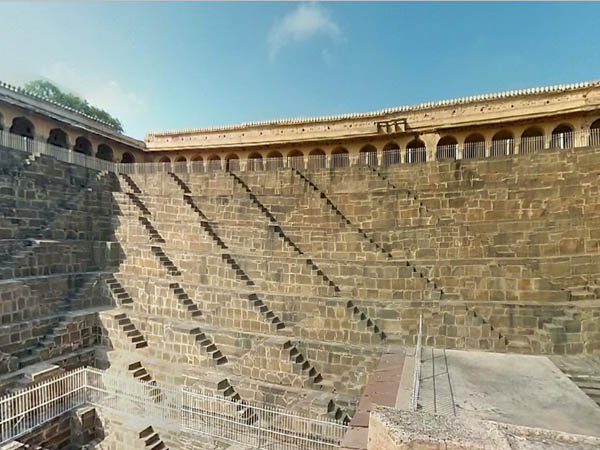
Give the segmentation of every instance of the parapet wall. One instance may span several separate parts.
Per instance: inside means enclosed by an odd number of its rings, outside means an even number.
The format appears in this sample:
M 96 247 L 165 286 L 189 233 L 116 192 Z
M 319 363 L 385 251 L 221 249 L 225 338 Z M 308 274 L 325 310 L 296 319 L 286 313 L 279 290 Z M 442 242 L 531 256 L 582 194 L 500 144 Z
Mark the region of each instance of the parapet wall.
M 505 424 L 468 418 L 458 418 L 440 415 L 436 416 L 421 412 L 411 412 L 384 407 L 378 407 L 370 413 L 369 427 L 368 450 L 502 450 L 544 450 L 548 449 L 575 450 L 592 450 L 600 447 L 600 438 Z

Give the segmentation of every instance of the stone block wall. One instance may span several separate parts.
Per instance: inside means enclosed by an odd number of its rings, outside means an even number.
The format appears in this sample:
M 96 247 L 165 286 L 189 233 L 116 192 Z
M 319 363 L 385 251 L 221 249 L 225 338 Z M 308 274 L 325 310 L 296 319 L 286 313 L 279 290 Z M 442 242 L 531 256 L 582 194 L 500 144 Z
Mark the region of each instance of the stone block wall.
M 40 448 L 46 450 L 51 450 L 72 449 L 72 440 L 71 423 L 72 419 L 71 414 L 67 413 L 56 418 L 17 441 L 23 444 L 31 447 L 29 448 Z
M 74 363 L 73 357 L 92 346 L 98 365 L 134 376 L 130 368 L 138 362 L 155 380 L 205 387 L 221 393 L 328 416 L 341 405 L 349 414 L 386 345 L 414 345 L 420 316 L 424 318 L 424 343 L 438 347 L 547 354 L 599 352 L 600 340 L 597 299 L 599 220 L 597 178 L 600 168 L 600 151 L 591 149 L 509 158 L 373 168 L 351 168 L 302 174 L 288 169 L 259 173 L 162 174 L 112 178 L 35 160 L 29 165 L 17 159 L 0 177 L 7 201 L 0 227 L 7 238 L 0 245 L 1 349 L 5 373 L 39 359 Z M 13 215 L 19 205 L 27 206 L 18 222 Z M 28 217 L 35 208 L 53 210 Z M 32 249 L 28 233 L 38 232 Z
M 530 157 L 514 162 L 498 161 L 425 164 L 413 167 L 360 168 L 308 173 L 309 182 L 289 170 L 264 173 L 240 173 L 241 183 L 228 173 L 178 174 L 179 182 L 170 176 L 132 176 L 140 188 L 139 197 L 148 208 L 153 226 L 164 237 L 164 250 L 182 272 L 182 285 L 203 316 L 195 318 L 204 326 L 241 330 L 245 333 L 273 334 L 273 328 L 265 325 L 243 293 L 246 289 L 259 292 L 261 301 L 284 323 L 292 335 L 327 345 L 345 342 L 371 346 L 381 343 L 381 329 L 389 342 L 414 344 L 419 315 L 426 317 L 425 336 L 428 344 L 446 347 L 534 353 L 576 353 L 595 348 L 595 326 L 582 324 L 587 313 L 567 312 L 566 303 L 578 297 L 569 289 L 589 282 L 597 273 L 593 252 L 597 249 L 592 188 L 577 189 L 572 182 L 580 176 L 564 175 L 564 185 L 549 182 L 547 165 L 556 165 L 558 172 L 574 171 L 573 154 L 553 152 L 529 168 Z M 277 379 L 282 367 L 281 354 L 271 359 L 262 354 L 253 368 L 250 353 L 234 351 L 240 340 L 227 348 L 236 364 L 246 360 L 244 371 L 235 369 L 233 374 L 259 373 L 262 381 Z M 164 285 L 153 299 L 136 287 L 142 306 L 157 301 L 155 309 L 187 321 L 190 313 L 178 307 Z M 223 262 L 208 259 L 210 254 L 226 252 L 253 282 L 251 289 L 233 272 L 214 267 Z M 206 219 L 228 250 L 219 249 L 198 223 Z M 591 199 L 578 220 L 565 215 L 583 197 Z M 121 275 L 131 282 L 136 269 L 123 266 Z M 186 206 L 183 195 L 190 195 L 201 214 Z M 194 230 L 204 231 L 202 245 L 195 244 Z M 306 260 L 314 263 L 325 278 L 306 268 Z M 180 250 L 189 241 L 191 259 Z M 326 280 L 332 280 L 337 290 L 331 289 Z M 278 238 L 275 226 L 284 231 Z M 565 196 L 567 207 L 558 203 Z
M 109 308 L 112 302 L 104 280 L 105 274 L 118 263 L 118 257 L 109 243 L 114 240 L 112 217 L 114 208 L 112 193 L 114 179 L 111 175 L 60 162 L 47 156 L 26 156 L 13 151 L 2 150 L 2 166 L 0 170 L 0 352 L 0 385 L 3 391 L 20 379 L 28 366 L 45 361 L 68 368 L 92 362 L 97 334 L 97 308 Z

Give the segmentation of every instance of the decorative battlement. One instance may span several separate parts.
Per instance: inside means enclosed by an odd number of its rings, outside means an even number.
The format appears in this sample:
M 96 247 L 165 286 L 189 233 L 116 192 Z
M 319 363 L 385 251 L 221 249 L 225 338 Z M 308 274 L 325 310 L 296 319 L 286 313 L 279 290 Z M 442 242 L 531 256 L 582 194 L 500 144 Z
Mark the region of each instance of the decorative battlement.
M 313 142 L 321 140 L 357 138 L 375 136 L 380 133 L 420 133 L 452 128 L 553 116 L 600 107 L 600 81 L 591 81 L 580 83 L 558 85 L 472 96 L 384 109 L 372 112 L 248 122 L 233 125 L 148 133 L 146 139 L 148 150 L 153 151 L 195 148 L 211 148 L 293 143 L 309 140 Z
M 426 109 L 432 109 L 442 107 L 460 105 L 500 99 L 570 91 L 600 86 L 600 80 L 540 87 L 526 89 L 505 91 L 494 93 L 462 97 L 430 102 L 424 102 L 413 105 L 406 105 L 362 113 L 353 113 L 325 116 L 305 117 L 259 121 L 245 122 L 239 124 L 176 130 L 170 131 L 155 131 L 147 133 L 147 137 L 178 136 L 179 135 L 252 128 L 270 126 L 303 124 L 375 117 L 398 113 L 403 113 Z

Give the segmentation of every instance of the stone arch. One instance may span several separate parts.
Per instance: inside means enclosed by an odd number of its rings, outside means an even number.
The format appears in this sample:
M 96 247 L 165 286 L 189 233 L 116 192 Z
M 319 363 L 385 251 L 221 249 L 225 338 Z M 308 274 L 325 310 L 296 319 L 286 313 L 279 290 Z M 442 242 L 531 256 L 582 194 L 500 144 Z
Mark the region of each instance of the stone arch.
M 13 119 L 11 127 L 9 131 L 10 133 L 31 139 L 35 139 L 35 128 L 31 121 L 30 121 L 24 117 L 17 117 Z
M 91 142 L 87 138 L 83 136 L 80 136 L 76 138 L 74 148 L 73 146 L 73 151 L 79 153 L 85 154 L 89 156 L 91 156 L 93 152 L 92 150 L 92 146 Z
M 485 156 L 485 139 L 482 134 L 477 133 L 473 133 L 468 136 L 465 140 L 463 152 L 463 159 L 484 158 Z
M 171 163 L 171 159 L 167 156 L 162 156 L 159 160 L 160 163 Z
M 47 143 L 55 146 L 67 149 L 69 147 L 68 142 L 68 138 L 67 133 L 63 130 L 59 128 L 55 128 L 50 130 L 48 140 L 47 138 Z
M 240 165 L 239 164 L 239 159 L 240 159 L 238 155 L 234 153 L 229 154 L 225 156 L 226 169 L 227 171 L 232 170 L 239 170 Z
M 360 164 L 364 165 L 368 165 L 377 166 L 378 162 L 377 149 L 371 144 L 365 144 L 359 151 L 359 158 Z
M 283 156 L 280 151 L 275 150 L 273 151 L 271 151 L 267 156 L 267 158 L 282 158 Z
M 508 130 L 504 129 L 497 132 L 493 135 L 490 150 L 490 156 L 497 156 L 512 155 L 514 152 L 514 137 L 512 132 Z
M 204 160 L 201 155 L 194 155 L 191 157 L 190 164 L 190 168 L 191 172 L 203 172 L 204 170 Z
M 187 160 L 185 156 L 178 156 L 175 161 L 176 162 L 187 162 Z
M 293 168 L 300 169 L 304 169 L 304 156 L 303 152 L 297 149 L 293 149 L 295 150 L 290 151 L 287 156 L 287 161 L 288 167 Z
M 387 165 L 400 164 L 401 162 L 401 151 L 400 147 L 397 143 L 392 141 L 386 144 L 383 148 L 382 155 L 383 165 Z
M 130 152 L 126 152 L 122 155 L 121 162 L 121 163 L 125 163 L 129 164 L 131 163 L 135 163 L 135 157 Z
M 309 169 L 321 169 L 326 167 L 326 153 L 321 149 L 317 148 L 310 151 L 308 159 L 308 165 Z
M 458 147 L 458 140 L 453 136 L 449 135 L 441 138 L 438 142 L 436 146 L 436 153 L 435 158 L 436 160 L 451 159 L 456 159 Z
M 263 158 L 261 154 L 257 152 L 253 152 L 248 156 L 247 161 L 247 166 L 248 170 L 254 171 L 259 170 L 263 171 Z
M 426 153 L 426 146 L 424 142 L 417 138 L 415 138 L 407 144 L 406 149 L 406 163 L 413 163 L 424 162 L 427 160 Z
M 98 147 L 96 155 L 97 158 L 112 162 L 114 157 L 114 154 L 112 148 L 106 144 L 100 144 Z
M 600 145 L 600 118 L 599 118 L 592 123 L 590 127 L 590 132 L 589 145 L 592 146 L 596 146 Z
M 280 151 L 274 150 L 270 152 L 269 152 L 267 156 L 266 166 L 267 170 L 275 169 L 284 167 L 283 166 L 283 156 Z
M 536 126 L 532 126 L 523 131 L 520 138 L 520 146 L 519 153 L 531 153 L 536 152 L 543 149 L 545 144 L 544 132 L 541 128 Z
M 349 162 L 349 153 L 347 149 L 343 147 L 336 147 L 331 153 L 331 163 L 330 167 L 333 168 L 349 167 L 350 163 Z
M 566 149 L 573 147 L 573 128 L 570 124 L 563 123 L 554 128 L 551 134 L 550 148 Z
M 217 154 L 212 154 L 207 158 L 206 163 L 206 168 L 209 170 L 219 170 L 222 168 L 221 157 Z

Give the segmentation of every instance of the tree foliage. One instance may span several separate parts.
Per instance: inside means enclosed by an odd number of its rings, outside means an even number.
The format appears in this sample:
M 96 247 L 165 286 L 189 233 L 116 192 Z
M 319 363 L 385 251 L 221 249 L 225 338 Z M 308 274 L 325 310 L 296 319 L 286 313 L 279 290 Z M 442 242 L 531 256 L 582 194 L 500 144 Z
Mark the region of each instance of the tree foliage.
M 24 88 L 28 91 L 49 100 L 53 101 L 62 105 L 70 107 L 85 114 L 95 117 L 109 124 L 121 133 L 124 130 L 120 121 L 102 109 L 92 106 L 85 100 L 76 95 L 61 91 L 57 86 L 50 82 L 45 80 L 35 80 L 25 84 Z

